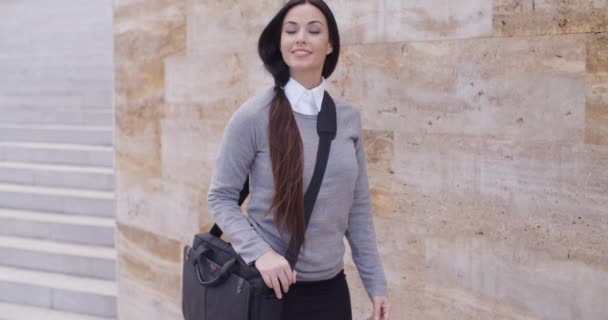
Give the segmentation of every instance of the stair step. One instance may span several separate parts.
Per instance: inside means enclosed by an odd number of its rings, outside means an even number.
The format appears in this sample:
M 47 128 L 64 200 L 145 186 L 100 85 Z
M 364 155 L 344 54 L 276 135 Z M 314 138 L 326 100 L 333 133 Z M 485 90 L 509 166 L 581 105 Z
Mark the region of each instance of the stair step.
M 109 89 L 101 88 L 84 88 L 74 87 L 74 88 L 54 86 L 45 85 L 39 86 L 26 86 L 22 83 L 15 83 L 11 85 L 3 85 L 0 88 L 0 95 L 7 97 L 15 96 L 20 97 L 31 97 L 33 98 L 41 96 L 46 97 L 50 96 L 55 97 L 77 98 L 90 97 L 96 97 L 107 98 L 107 96 L 112 94 Z
M 103 145 L 108 146 L 112 145 L 113 140 L 112 127 L 90 126 L 43 125 L 29 125 L 7 124 L 0 124 L 0 142 L 9 142 L 7 141 L 20 142 L 51 143 L 80 144 L 89 145 Z
M 40 83 L 49 82 L 60 84 L 73 83 L 77 85 L 80 83 L 97 83 L 105 86 L 112 81 L 111 75 L 103 74 L 84 74 L 80 73 L 53 75 L 43 74 L 37 73 L 39 74 L 30 73 L 32 74 L 0 74 L 0 83 L 19 84 L 26 85 L 30 83 L 36 85 L 40 85 Z M 14 53 L 18 55 L 22 53 Z
M 22 237 L 85 244 L 99 246 L 114 246 L 115 240 L 115 220 L 111 218 L 80 216 L 69 215 L 57 213 L 15 210 L 0 208 L 0 235 Z
M 114 122 L 112 110 L 108 108 L 104 109 L 61 108 L 27 107 L 16 107 L 0 106 L 0 111 L 2 115 L 0 122 L 5 123 L 23 124 L 62 125 L 82 125 L 105 126 L 111 126 Z
M 40 143 L 20 142 L 0 142 L 0 161 L 13 162 L 29 162 L 36 163 L 59 164 L 112 167 L 113 159 L 113 148 L 108 146 L 96 146 L 88 145 L 66 144 Z
M 54 81 L 49 84 L 40 83 L 36 84 L 36 81 L 8 81 L 0 79 L 0 95 L 7 96 L 29 96 L 33 97 L 38 96 L 64 96 L 68 97 L 99 96 L 111 95 L 110 89 L 96 84 L 92 86 L 90 83 L 84 82 L 80 84 L 73 84 L 71 87 L 58 81 Z
M 117 286 L 114 281 L 103 280 L 72 276 L 58 273 L 36 271 L 0 266 L 0 301 L 11 303 L 24 304 L 55 309 L 55 310 L 88 314 L 101 317 L 116 317 L 116 304 Z
M 111 94 L 97 95 L 65 96 L 60 95 L 36 96 L 25 95 L 14 95 L 10 96 L 0 95 L 0 105 L 19 107 L 39 106 L 42 107 L 85 107 L 83 106 L 94 108 L 111 108 L 113 98 Z M 54 81 L 54 78 L 49 77 L 48 81 Z
M 0 65 L 6 66 L 9 65 L 22 65 L 37 69 L 39 67 L 63 65 L 69 64 L 70 65 L 80 65 L 91 66 L 103 62 L 112 62 L 112 52 L 99 52 L 95 54 L 81 54 L 77 52 L 67 55 L 63 55 L 52 52 L 41 54 L 34 52 L 25 52 L 22 54 L 17 56 L 11 55 L 12 56 L 0 55 Z
M 10 64 L 5 63 L 0 65 L 0 73 L 7 75 L 29 75 L 33 74 L 40 75 L 47 75 L 54 78 L 61 78 L 64 74 L 71 75 L 75 75 L 81 73 L 97 74 L 107 76 L 112 74 L 112 59 L 108 59 L 84 62 L 66 61 L 70 56 L 66 56 L 64 62 L 51 62 L 41 61 L 37 64 L 27 65 L 25 58 L 21 60 L 13 60 L 14 63 Z M 10 51 L 10 45 L 6 47 Z M 109 81 L 108 86 L 112 85 Z
M 38 43 L 34 42 L 27 43 L 24 41 L 12 41 L 9 43 L 4 43 L 3 46 L 2 56 L 13 56 L 18 55 L 24 52 L 28 52 L 30 53 L 34 52 L 42 54 L 44 52 L 51 50 L 56 54 L 63 54 L 68 56 L 76 50 L 80 53 L 93 55 L 101 51 L 106 51 L 111 44 L 109 45 L 105 43 L 101 44 L 97 44 L 89 42 L 76 43 L 60 44 L 52 45 L 49 40 L 38 37 L 28 37 L 27 41 L 39 41 Z M 8 36 L 9 40 L 11 38 L 16 38 L 13 33 Z M 4 36 L 3 40 L 8 38 Z
M 82 314 L 67 312 L 63 312 L 50 309 L 19 304 L 1 303 L 0 301 L 0 319 L 7 320 L 34 320 L 38 319 L 51 320 L 112 320 L 109 318 L 101 318 Z
M 15 185 L 16 184 L 0 184 L 0 208 L 6 208 L 39 211 L 48 211 L 68 214 L 101 216 L 110 217 L 114 216 L 114 196 L 113 192 L 73 189 Z
M 116 258 L 116 251 L 112 248 L 67 243 L 19 237 L 0 236 L 0 247 L 9 248 L 14 248 L 42 253 L 60 254 L 78 257 L 102 259 L 115 260 Z M 33 267 L 37 267 L 37 265 L 33 265 Z
M 28 77 L 21 75 L 17 75 L 16 77 L 4 75 L 0 75 L 0 86 L 5 89 L 16 88 L 21 88 L 25 85 L 27 85 L 27 90 L 40 89 L 45 91 L 50 90 L 69 90 L 73 93 L 86 92 L 94 92 L 102 90 L 112 90 L 107 79 L 94 81 L 91 80 L 87 81 L 76 80 L 71 77 L 61 77 L 50 83 L 41 77 L 44 75 L 39 75 Z M 27 61 L 28 58 L 23 58 Z M 4 62 L 0 62 L 1 65 Z M 16 79 L 22 79 L 19 81 Z M 90 77 L 91 75 L 86 76 Z
M 40 271 L 47 271 L 94 278 L 99 279 L 115 280 L 116 251 L 112 248 L 57 242 L 52 241 L 18 237 L 0 236 L 0 265 L 18 267 Z
M 102 190 L 112 190 L 114 181 L 113 169 L 102 167 L 90 167 L 40 164 L 32 163 L 8 162 L 0 162 L 0 183 L 5 183 L 53 187 L 76 188 Z
M 16 192 L 37 194 L 44 195 L 66 196 L 70 196 L 82 198 L 101 199 L 113 200 L 115 195 L 111 192 L 91 190 L 85 190 L 62 188 L 41 187 L 35 186 L 27 186 L 8 184 L 0 184 L 0 191 L 11 192 Z
M 7 74 L 13 73 L 18 74 L 26 74 L 30 73 L 56 75 L 61 75 L 61 72 L 76 73 L 76 72 L 91 73 L 104 72 L 102 73 L 110 74 L 112 70 L 112 59 L 108 58 L 104 60 L 90 61 L 75 63 L 74 61 L 68 60 L 70 56 L 66 56 L 63 61 L 40 61 L 37 63 L 31 64 L 27 64 L 28 61 L 24 59 L 13 59 L 11 64 L 4 63 L 0 64 L 0 72 Z M 7 58 L 0 58 L 0 62 L 7 61 Z

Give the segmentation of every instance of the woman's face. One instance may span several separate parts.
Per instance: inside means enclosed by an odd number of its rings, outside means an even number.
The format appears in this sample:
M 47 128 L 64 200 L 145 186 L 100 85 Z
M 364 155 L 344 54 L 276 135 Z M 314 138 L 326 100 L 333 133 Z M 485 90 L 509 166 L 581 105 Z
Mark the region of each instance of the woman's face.
M 316 73 L 321 74 L 326 57 L 333 49 L 330 43 L 327 22 L 325 17 L 322 12 L 316 7 L 307 3 L 302 5 L 298 5 L 290 9 L 284 19 L 281 34 L 281 51 L 283 59 L 288 66 L 292 77 L 296 77 L 300 74 L 305 74 Z

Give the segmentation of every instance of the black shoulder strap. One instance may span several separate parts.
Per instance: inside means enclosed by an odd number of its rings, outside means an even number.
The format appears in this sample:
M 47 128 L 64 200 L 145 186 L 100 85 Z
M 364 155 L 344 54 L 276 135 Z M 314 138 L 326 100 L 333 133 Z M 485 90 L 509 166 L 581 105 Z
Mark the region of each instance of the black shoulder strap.
M 325 92 L 321 110 L 317 118 L 317 132 L 319 136 L 319 142 L 315 166 L 311 180 L 304 196 L 305 231 L 309 224 L 314 206 L 321 186 L 328 160 L 332 141 L 335 137 L 337 129 L 337 124 L 335 103 L 329 94 Z M 302 244 L 300 240 L 293 236 L 290 241 L 295 241 L 296 252 L 292 252 L 288 247 L 285 257 L 290 264 L 293 270 L 297 261 Z
M 331 141 L 335 138 L 337 130 L 337 119 L 335 103 L 329 94 L 325 91 L 321 110 L 317 118 L 317 132 L 319 136 L 319 142 L 315 166 L 311 180 L 304 196 L 305 228 L 307 228 L 310 221 L 311 216 L 323 179 L 331 147 Z M 289 242 L 296 241 L 296 253 L 289 250 L 285 253 L 285 257 L 293 269 L 297 261 L 302 244 L 296 237 L 292 237 Z M 249 181 L 247 178 L 241 192 L 238 204 L 240 207 L 248 195 L 249 191 Z M 221 237 L 222 231 L 216 223 L 210 231 L 213 236 Z

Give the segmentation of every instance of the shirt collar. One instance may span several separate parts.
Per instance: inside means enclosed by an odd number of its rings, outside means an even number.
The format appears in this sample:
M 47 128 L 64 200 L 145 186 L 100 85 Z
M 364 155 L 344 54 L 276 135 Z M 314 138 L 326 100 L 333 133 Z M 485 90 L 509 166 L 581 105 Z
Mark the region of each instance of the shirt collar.
M 292 107 L 292 108 L 296 108 L 298 102 L 302 96 L 306 91 L 310 91 L 314 97 L 316 110 L 320 112 L 321 108 L 325 90 L 325 81 L 322 76 L 321 82 L 318 86 L 310 90 L 307 89 L 294 79 L 290 78 L 284 88 L 284 92 Z

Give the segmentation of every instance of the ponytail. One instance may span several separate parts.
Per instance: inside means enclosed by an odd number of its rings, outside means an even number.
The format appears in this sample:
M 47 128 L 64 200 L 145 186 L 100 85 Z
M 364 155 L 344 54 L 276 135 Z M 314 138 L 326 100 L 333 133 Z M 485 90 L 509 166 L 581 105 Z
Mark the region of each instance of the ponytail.
M 303 168 L 304 164 L 303 153 L 303 145 L 296 121 L 290 104 L 282 88 L 277 86 L 275 89 L 276 93 L 270 104 L 268 131 L 270 155 L 274 180 L 275 192 L 271 208 L 275 211 L 274 218 L 275 224 L 280 231 L 284 225 L 291 236 L 292 240 L 289 245 L 291 251 L 295 252 L 297 248 L 293 248 L 295 242 L 304 243 L 305 239 L 305 226 L 303 192 Z

